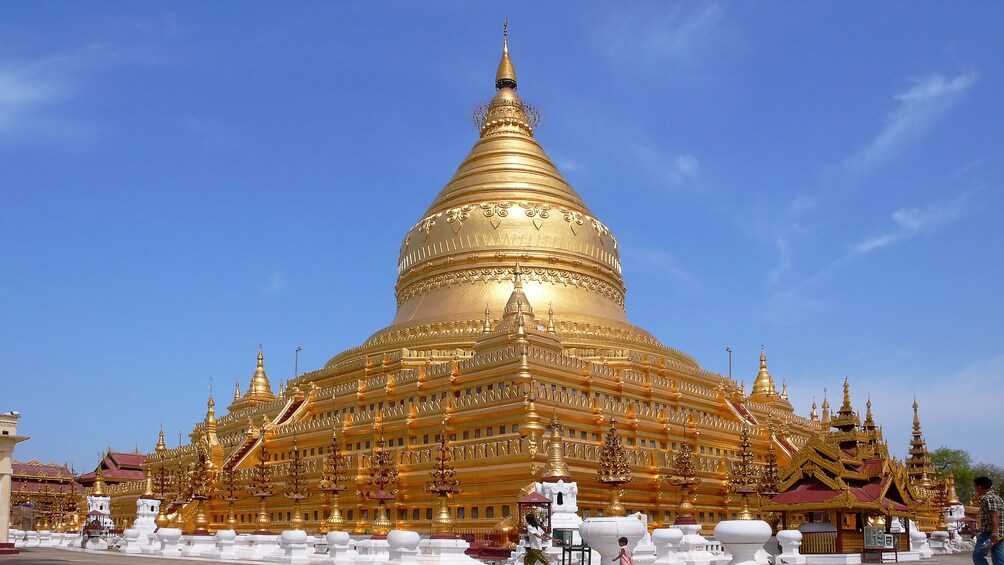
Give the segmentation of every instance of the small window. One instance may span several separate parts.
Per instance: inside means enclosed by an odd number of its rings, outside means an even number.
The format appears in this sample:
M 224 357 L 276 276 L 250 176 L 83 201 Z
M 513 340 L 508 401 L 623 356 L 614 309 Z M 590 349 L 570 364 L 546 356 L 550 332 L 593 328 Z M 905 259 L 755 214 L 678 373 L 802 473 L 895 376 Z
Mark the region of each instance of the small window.
M 477 507 L 472 507 L 471 510 L 471 518 L 474 519 L 478 519 L 479 517 L 479 508 Z
M 458 520 L 459 519 L 464 519 L 466 516 L 464 507 L 457 507 L 456 512 Z

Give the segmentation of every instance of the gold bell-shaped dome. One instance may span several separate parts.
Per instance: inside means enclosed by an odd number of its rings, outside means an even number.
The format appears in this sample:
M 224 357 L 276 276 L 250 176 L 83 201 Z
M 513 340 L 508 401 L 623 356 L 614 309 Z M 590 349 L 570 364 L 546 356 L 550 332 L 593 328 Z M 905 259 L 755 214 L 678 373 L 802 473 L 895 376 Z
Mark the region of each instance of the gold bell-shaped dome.
M 648 333 L 630 323 L 625 313 L 625 292 L 618 243 L 611 230 L 596 217 L 533 137 L 539 115 L 516 94 L 517 80 L 506 37 L 495 81 L 496 95 L 474 115 L 480 138 L 419 220 L 405 235 L 399 254 L 396 292 L 397 312 L 390 326 L 373 335 L 363 346 L 371 350 L 401 342 L 437 348 L 469 347 L 484 332 L 486 304 L 490 312 L 503 312 L 519 271 L 526 305 L 548 306 L 555 314 L 553 324 L 565 347 L 582 350 L 618 345 L 670 357 L 696 368 L 696 361 L 684 354 L 664 347 Z M 341 355 L 329 361 L 329 365 L 339 362 Z

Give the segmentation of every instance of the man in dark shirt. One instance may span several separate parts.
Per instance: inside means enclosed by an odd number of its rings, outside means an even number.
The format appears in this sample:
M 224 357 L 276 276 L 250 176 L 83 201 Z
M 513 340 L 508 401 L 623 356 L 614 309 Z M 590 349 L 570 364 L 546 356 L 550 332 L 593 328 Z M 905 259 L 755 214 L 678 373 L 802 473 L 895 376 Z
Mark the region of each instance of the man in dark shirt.
M 980 508 L 978 524 L 981 532 L 977 538 L 973 554 L 974 565 L 986 565 L 986 558 L 989 553 L 993 565 L 1004 565 L 1004 546 L 1001 542 L 1004 537 L 1004 521 L 1000 515 L 1004 509 L 1004 500 L 991 490 L 993 484 L 990 478 L 982 476 L 974 479 L 974 490 L 980 498 Z

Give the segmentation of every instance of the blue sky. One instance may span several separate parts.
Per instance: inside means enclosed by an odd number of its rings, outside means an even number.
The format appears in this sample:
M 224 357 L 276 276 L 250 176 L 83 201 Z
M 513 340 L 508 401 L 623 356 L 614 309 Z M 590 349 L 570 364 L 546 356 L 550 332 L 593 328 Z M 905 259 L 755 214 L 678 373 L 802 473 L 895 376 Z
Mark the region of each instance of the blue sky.
M 66 461 L 90 470 L 103 448 L 151 450 L 162 423 L 171 446 L 204 415 L 209 376 L 222 405 L 250 379 L 261 342 L 272 383 L 291 376 L 298 345 L 300 370 L 311 370 L 385 326 L 393 318 L 396 255 L 401 241 L 477 139 L 470 113 L 492 95 L 504 16 L 510 19 L 510 43 L 523 97 L 544 115 L 536 136 L 568 179 L 621 243 L 629 319 L 714 372 L 728 373 L 727 345 L 734 351 L 733 376 L 752 384 L 762 343 L 776 381 L 787 380 L 792 402 L 803 415 L 826 388 L 837 406 L 844 376 L 850 377 L 854 406 L 863 412 L 868 394 L 894 454 L 906 455 L 915 395 L 929 445 L 967 449 L 975 460 L 1004 464 L 999 432 L 1004 394 L 1002 179 L 1004 8 L 1000 3 L 642 3 L 627 7 L 603 3 L 298 3 L 293 10 L 273 3 L 8 3 L 0 5 L 0 373 L 6 393 L 0 410 L 21 410 L 19 460 Z

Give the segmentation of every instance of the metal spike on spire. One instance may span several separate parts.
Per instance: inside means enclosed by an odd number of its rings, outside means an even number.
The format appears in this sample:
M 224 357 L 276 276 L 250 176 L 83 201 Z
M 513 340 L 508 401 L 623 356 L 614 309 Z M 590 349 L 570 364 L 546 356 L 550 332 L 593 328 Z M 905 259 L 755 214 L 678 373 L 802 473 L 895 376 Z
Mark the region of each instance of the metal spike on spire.
M 516 91 L 517 87 L 516 73 L 508 52 L 508 23 L 505 19 L 503 29 L 503 52 L 496 75 L 496 89 L 509 88 Z

